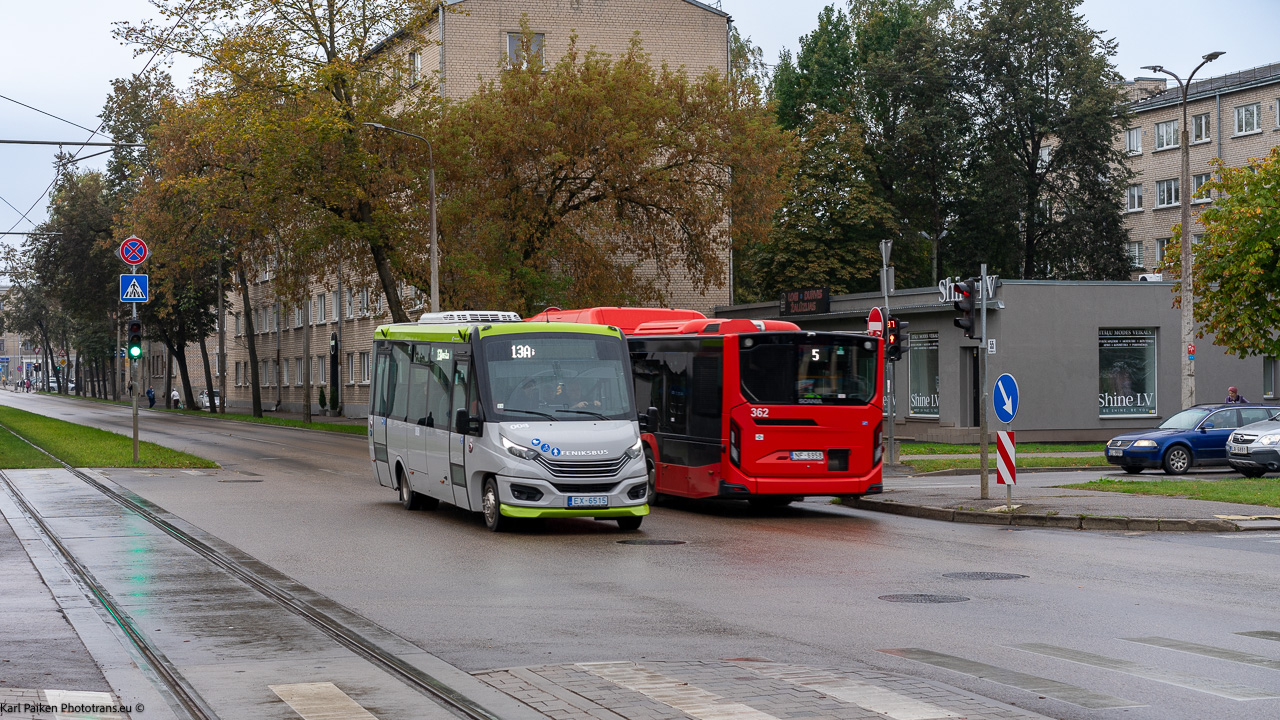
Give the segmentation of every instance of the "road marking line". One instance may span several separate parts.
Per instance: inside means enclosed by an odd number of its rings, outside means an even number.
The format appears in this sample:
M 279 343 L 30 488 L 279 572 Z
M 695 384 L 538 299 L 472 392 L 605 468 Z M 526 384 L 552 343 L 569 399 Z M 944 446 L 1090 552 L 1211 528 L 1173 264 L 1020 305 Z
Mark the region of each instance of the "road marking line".
M 1240 684 L 1210 679 L 1141 665 L 1134 662 L 1041 643 L 1028 643 L 1011 646 L 1025 651 L 1144 678 L 1150 680 L 1235 700 L 1272 699 L 1280 697 L 1280 695 Z
M 771 663 L 738 662 L 734 664 L 766 677 L 784 681 L 808 688 L 829 696 L 887 716 L 896 720 L 936 720 L 944 718 L 958 718 L 963 716 L 932 704 L 903 695 L 887 688 L 827 672 L 799 666 Z
M 600 663 L 578 663 L 576 667 L 622 687 L 635 691 L 701 720 L 780 720 L 773 716 L 741 703 L 734 702 L 681 681 L 660 674 L 631 662 L 604 662 Z
M 935 652 L 919 648 L 880 649 L 879 652 L 897 656 L 1008 686 L 1089 709 L 1106 709 L 1145 706 L 1140 703 L 1088 690 L 1056 681 L 1006 669 L 959 657 Z
M 73 709 L 77 706 L 91 705 L 108 706 L 116 706 L 120 704 L 112 694 L 107 692 L 55 690 L 43 690 L 45 697 L 48 704 L 60 709 L 65 706 L 69 706 Z M 107 712 L 95 713 L 72 712 L 67 713 L 56 711 L 52 715 L 57 720 L 124 720 L 124 714 Z
M 1243 636 L 1275 641 L 1280 641 L 1280 632 L 1265 630 L 1260 631 L 1255 631 L 1239 632 L 1234 634 Z
M 267 686 L 305 720 L 376 720 L 375 716 L 370 713 L 331 682 L 303 683 Z
M 1280 660 L 1240 652 L 1228 649 L 1152 636 L 1154 637 L 1122 638 L 1130 642 L 1157 647 L 1244 664 L 1280 670 Z

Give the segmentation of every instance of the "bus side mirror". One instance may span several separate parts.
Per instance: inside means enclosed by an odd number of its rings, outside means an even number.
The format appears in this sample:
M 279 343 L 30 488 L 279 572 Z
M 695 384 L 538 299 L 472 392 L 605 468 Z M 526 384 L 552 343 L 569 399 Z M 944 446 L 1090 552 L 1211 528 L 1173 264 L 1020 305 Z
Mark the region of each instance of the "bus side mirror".
M 649 407 L 645 414 L 639 417 L 639 429 L 643 432 L 653 433 L 657 431 L 658 425 L 658 411 L 656 407 Z
M 466 409 L 458 409 L 456 412 L 454 431 L 465 434 L 478 435 L 481 433 L 483 423 L 481 418 L 477 417 L 471 417 L 468 413 Z

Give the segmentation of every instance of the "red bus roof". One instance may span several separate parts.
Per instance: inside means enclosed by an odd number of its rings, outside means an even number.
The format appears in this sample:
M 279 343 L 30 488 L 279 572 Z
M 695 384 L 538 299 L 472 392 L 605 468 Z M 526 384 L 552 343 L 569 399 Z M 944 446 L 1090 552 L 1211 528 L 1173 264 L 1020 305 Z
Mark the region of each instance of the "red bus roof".
M 563 310 L 552 308 L 527 319 L 531 322 L 571 322 L 615 326 L 625 334 L 633 334 L 639 325 L 656 321 L 684 323 L 691 320 L 706 319 L 702 313 L 690 310 L 655 308 L 609 307 L 597 307 L 582 309 Z
M 708 318 L 698 311 L 660 308 L 598 307 L 594 308 L 568 310 L 550 309 L 529 318 L 529 322 L 574 322 L 615 326 L 628 336 L 648 335 L 712 334 L 743 333 L 767 331 L 800 331 L 797 325 L 788 321 Z

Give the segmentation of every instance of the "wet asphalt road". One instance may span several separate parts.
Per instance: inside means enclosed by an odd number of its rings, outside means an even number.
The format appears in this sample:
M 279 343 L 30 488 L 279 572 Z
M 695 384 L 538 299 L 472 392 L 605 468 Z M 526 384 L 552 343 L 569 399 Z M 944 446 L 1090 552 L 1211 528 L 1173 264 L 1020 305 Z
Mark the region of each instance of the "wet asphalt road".
M 1280 538 L 1265 533 L 1233 535 L 1109 534 L 960 525 L 854 511 L 813 501 L 763 516 L 737 503 L 680 503 L 655 510 L 639 533 L 623 534 L 611 523 L 556 521 L 515 534 L 491 535 L 473 515 L 453 509 L 408 514 L 371 477 L 364 438 L 143 412 L 142 438 L 214 459 L 227 469 L 201 476 L 172 471 L 106 471 L 112 480 L 465 670 L 602 660 L 760 658 L 825 667 L 874 667 L 934 680 L 1058 718 L 1272 718 L 1280 716 L 1280 672 L 1264 660 L 1280 658 L 1280 643 L 1237 633 L 1280 630 Z M 882 651 L 916 647 L 1125 698 L 1143 706 L 1122 710 L 1091 710 Z M 124 433 L 129 426 L 127 408 L 0 392 L 0 402 Z M 965 597 L 963 602 L 928 604 L 885 602 L 880 596 L 917 593 Z M 951 579 L 943 574 L 972 571 L 1022 574 L 1027 578 L 995 581 Z M 1256 659 L 1207 658 L 1196 645 L 1234 650 Z M 635 546 L 616 542 L 638 538 L 682 540 L 683 545 Z M 1270 699 L 1230 700 L 1232 682 Z M 1160 648 L 1135 638 L 1171 639 Z

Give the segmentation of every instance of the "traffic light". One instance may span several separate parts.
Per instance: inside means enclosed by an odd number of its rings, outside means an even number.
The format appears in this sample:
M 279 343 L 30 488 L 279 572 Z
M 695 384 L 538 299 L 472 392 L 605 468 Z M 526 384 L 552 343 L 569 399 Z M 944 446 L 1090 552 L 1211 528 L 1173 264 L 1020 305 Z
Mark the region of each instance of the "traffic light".
M 128 324 L 128 331 L 127 354 L 130 359 L 136 359 L 140 357 L 142 353 L 142 323 L 137 320 L 131 320 Z
M 900 360 L 904 351 L 908 346 L 908 340 L 905 330 L 909 323 L 889 315 L 885 321 L 884 341 L 885 345 L 885 360 L 890 361 Z
M 966 338 L 975 338 L 977 330 L 975 315 L 975 307 L 978 296 L 979 285 L 976 278 L 970 278 L 961 282 L 954 283 L 953 290 L 958 299 L 954 303 L 954 308 L 961 313 L 961 316 L 954 319 L 955 326 L 961 328 Z
M 39 374 L 41 371 L 41 363 L 36 361 L 33 365 L 33 369 L 34 373 Z

